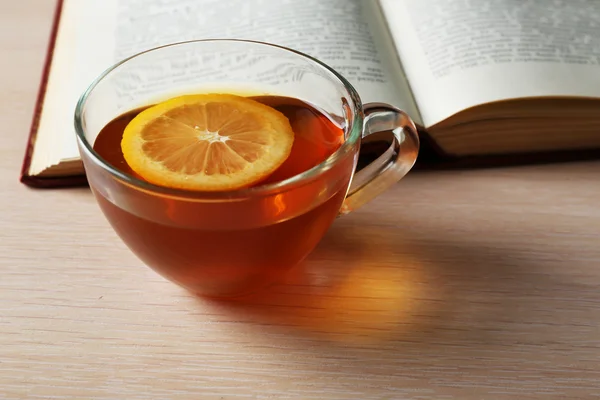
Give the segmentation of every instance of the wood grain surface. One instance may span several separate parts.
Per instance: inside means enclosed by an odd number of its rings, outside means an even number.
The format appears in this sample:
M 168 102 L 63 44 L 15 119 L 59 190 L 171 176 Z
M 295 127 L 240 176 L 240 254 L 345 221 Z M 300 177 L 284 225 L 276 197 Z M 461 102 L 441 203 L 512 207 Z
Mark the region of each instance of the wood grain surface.
M 1 1 L 0 8 L 1 93 L 0 98 L 0 212 L 0 399 L 235 399 L 585 399 L 600 398 L 600 163 L 594 162 L 469 171 L 435 171 L 413 173 L 376 201 L 355 213 L 338 219 L 314 254 L 282 284 L 248 299 L 224 302 L 196 298 L 143 266 L 114 235 L 87 189 L 30 190 L 17 181 L 50 26 L 53 2 L 48 0 Z

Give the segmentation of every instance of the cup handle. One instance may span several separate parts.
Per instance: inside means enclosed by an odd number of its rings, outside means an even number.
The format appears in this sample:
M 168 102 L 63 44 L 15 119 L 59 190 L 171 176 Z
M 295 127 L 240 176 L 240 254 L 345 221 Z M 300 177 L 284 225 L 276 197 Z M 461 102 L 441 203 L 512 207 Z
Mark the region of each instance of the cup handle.
M 420 145 L 417 129 L 413 121 L 406 113 L 399 109 L 384 103 L 369 103 L 364 105 L 364 120 L 363 139 L 374 133 L 385 131 L 392 131 L 394 138 L 392 144 L 381 156 L 356 173 L 353 177 L 349 191 L 340 211 L 342 215 L 356 210 L 379 195 L 401 179 L 411 170 L 417 158 Z

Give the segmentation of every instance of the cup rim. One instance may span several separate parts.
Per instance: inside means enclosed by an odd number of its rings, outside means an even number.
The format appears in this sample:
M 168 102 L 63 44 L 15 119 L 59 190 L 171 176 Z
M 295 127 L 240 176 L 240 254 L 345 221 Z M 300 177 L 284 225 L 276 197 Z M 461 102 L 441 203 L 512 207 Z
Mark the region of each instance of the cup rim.
M 142 51 L 128 57 L 112 65 L 95 78 L 79 98 L 75 108 L 74 119 L 75 130 L 79 146 L 94 163 L 117 179 L 121 182 L 137 189 L 170 197 L 203 200 L 230 200 L 269 195 L 282 192 L 293 187 L 305 184 L 314 180 L 330 169 L 349 152 L 362 135 L 362 128 L 364 119 L 362 102 L 356 90 L 350 82 L 334 69 L 318 59 L 302 52 L 288 47 L 262 41 L 243 39 L 201 39 L 175 42 L 159 46 Z M 334 153 L 317 165 L 299 174 L 278 182 L 242 189 L 213 192 L 198 192 L 161 186 L 137 178 L 121 171 L 112 166 L 97 153 L 85 136 L 82 119 L 87 99 L 99 83 L 108 75 L 129 61 L 145 54 L 158 51 L 165 48 L 197 43 L 209 43 L 216 42 L 246 43 L 274 48 L 294 53 L 317 64 L 333 75 L 344 87 L 353 103 L 352 111 L 353 118 L 344 117 L 348 123 L 346 130 L 346 138 L 343 143 Z

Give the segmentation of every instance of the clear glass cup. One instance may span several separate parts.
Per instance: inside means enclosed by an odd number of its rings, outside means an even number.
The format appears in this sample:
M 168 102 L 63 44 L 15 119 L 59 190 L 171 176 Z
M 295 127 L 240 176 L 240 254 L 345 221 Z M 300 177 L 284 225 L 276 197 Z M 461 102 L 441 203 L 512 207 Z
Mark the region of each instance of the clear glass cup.
M 413 166 L 419 150 L 419 142 L 414 122 L 402 111 L 385 104 L 363 104 L 357 92 L 345 78 L 319 60 L 293 50 L 271 44 L 241 40 L 216 39 L 185 42 L 160 47 L 138 54 L 115 65 L 98 77 L 82 95 L 75 110 L 75 124 L 78 144 L 91 190 L 108 221 L 127 246 L 147 265 L 166 278 L 200 295 L 215 297 L 235 296 L 251 292 L 277 281 L 311 252 L 337 217 L 357 209 L 400 180 Z M 298 99 L 315 106 L 343 128 L 345 139 L 340 148 L 318 166 L 283 181 L 230 192 L 208 193 L 186 191 L 157 186 L 127 174 L 109 164 L 92 148 L 101 128 L 118 116 L 172 96 L 214 91 L 238 93 L 278 95 Z M 362 138 L 380 131 L 392 131 L 394 139 L 388 150 L 371 164 L 355 173 Z

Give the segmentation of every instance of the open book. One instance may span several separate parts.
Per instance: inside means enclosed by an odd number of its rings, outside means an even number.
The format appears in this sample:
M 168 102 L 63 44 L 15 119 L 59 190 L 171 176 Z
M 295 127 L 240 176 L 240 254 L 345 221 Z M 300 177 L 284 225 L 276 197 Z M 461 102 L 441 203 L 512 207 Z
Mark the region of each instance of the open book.
M 236 38 L 266 41 L 296 49 L 320 59 L 337 70 L 353 84 L 365 102 L 385 102 L 401 108 L 412 117 L 440 157 L 459 158 L 600 148 L 600 12 L 594 0 L 216 0 L 63 0 L 59 7 L 22 173 L 22 181 L 33 186 L 53 186 L 68 185 L 85 179 L 75 140 L 73 114 L 78 98 L 92 80 L 114 63 L 137 52 L 172 42 L 208 38 Z

